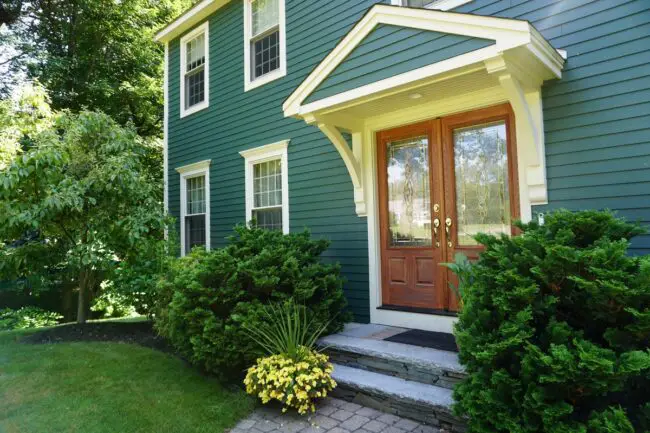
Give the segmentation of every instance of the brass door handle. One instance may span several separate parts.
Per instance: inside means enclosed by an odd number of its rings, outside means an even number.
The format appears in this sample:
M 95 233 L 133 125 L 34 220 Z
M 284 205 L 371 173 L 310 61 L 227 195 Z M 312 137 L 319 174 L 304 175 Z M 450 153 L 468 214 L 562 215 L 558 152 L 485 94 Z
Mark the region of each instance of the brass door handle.
M 453 244 L 451 238 L 450 229 L 452 225 L 452 219 L 448 216 L 445 221 L 445 229 L 447 240 L 447 246 L 452 248 Z
M 440 221 L 439 218 L 435 218 L 433 221 L 433 229 L 434 235 L 435 247 L 438 248 L 440 247 L 440 244 L 438 236 L 438 229 L 440 225 Z

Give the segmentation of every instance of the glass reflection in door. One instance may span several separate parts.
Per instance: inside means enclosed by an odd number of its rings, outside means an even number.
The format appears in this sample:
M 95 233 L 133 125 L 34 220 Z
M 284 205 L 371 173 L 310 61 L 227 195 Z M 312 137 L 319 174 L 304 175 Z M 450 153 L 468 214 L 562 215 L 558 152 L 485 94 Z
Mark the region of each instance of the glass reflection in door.
M 458 244 L 462 246 L 472 246 L 479 245 L 473 237 L 479 232 L 493 234 L 511 234 L 511 213 L 509 189 L 507 150 L 507 135 L 505 122 L 497 122 L 453 130 L 454 144 L 458 238 Z
M 428 140 L 428 136 L 422 136 L 387 143 L 387 180 L 389 232 L 389 247 L 420 247 L 431 246 L 431 225 Z

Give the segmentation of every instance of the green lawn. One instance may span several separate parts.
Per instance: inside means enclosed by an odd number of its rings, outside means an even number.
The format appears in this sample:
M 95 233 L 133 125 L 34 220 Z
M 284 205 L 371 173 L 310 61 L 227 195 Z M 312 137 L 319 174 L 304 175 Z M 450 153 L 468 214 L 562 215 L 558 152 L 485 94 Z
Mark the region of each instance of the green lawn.
M 119 343 L 65 343 L 46 345 L 30 345 L 18 343 L 18 339 L 27 332 L 0 332 L 0 433 L 56 433 L 60 432 L 107 433 L 145 432 L 150 433 L 182 433 L 203 432 L 218 433 L 233 425 L 253 408 L 254 402 L 242 392 L 225 389 L 211 378 L 206 378 L 174 356 L 138 346 Z

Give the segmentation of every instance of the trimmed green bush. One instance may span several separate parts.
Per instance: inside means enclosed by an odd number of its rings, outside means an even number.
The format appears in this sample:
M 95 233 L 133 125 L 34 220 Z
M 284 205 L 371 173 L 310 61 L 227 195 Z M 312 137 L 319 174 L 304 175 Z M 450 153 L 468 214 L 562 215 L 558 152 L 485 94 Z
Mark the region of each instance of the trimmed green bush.
M 8 309 L 0 309 L 0 331 L 18 329 L 37 328 L 57 325 L 63 317 L 57 313 L 44 310 L 38 307 L 31 306 L 27 306 L 16 310 Z
M 325 240 L 312 240 L 308 232 L 285 235 L 280 232 L 237 226 L 226 247 L 208 252 L 196 248 L 191 254 L 173 262 L 166 276 L 160 282 L 156 327 L 163 336 L 167 337 L 180 353 L 193 363 L 223 379 L 238 380 L 243 377 L 245 369 L 264 353 L 243 326 L 254 328 L 268 320 L 265 305 L 292 299 L 305 307 L 314 326 L 329 323 L 327 332 L 339 331 L 350 316 L 344 310 L 346 302 L 342 289 L 343 283 L 338 265 L 321 264 L 320 257 L 330 243 Z
M 627 223 L 606 212 L 589 211 L 579 212 L 560 211 L 547 215 L 543 226 L 533 223 L 521 225 L 522 235 L 514 237 L 482 235 L 476 237 L 486 248 L 472 270 L 471 284 L 464 291 L 464 305 L 456 329 L 461 361 L 470 377 L 455 389 L 456 413 L 468 416 L 470 432 L 547 432 L 557 433 L 644 432 L 650 429 L 650 257 L 632 257 L 626 254 L 630 239 L 643 232 L 639 226 Z

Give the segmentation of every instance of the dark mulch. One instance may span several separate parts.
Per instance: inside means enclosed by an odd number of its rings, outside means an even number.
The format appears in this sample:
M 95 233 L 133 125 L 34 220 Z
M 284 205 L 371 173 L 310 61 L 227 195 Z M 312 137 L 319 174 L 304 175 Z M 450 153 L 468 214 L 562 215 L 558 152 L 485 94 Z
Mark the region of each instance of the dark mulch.
M 31 334 L 22 339 L 22 343 L 35 344 L 46 344 L 68 342 L 119 342 L 135 344 L 173 354 L 174 350 L 165 339 L 156 334 L 150 321 L 122 322 L 115 322 L 107 321 L 81 324 L 68 324 L 55 327 Z

